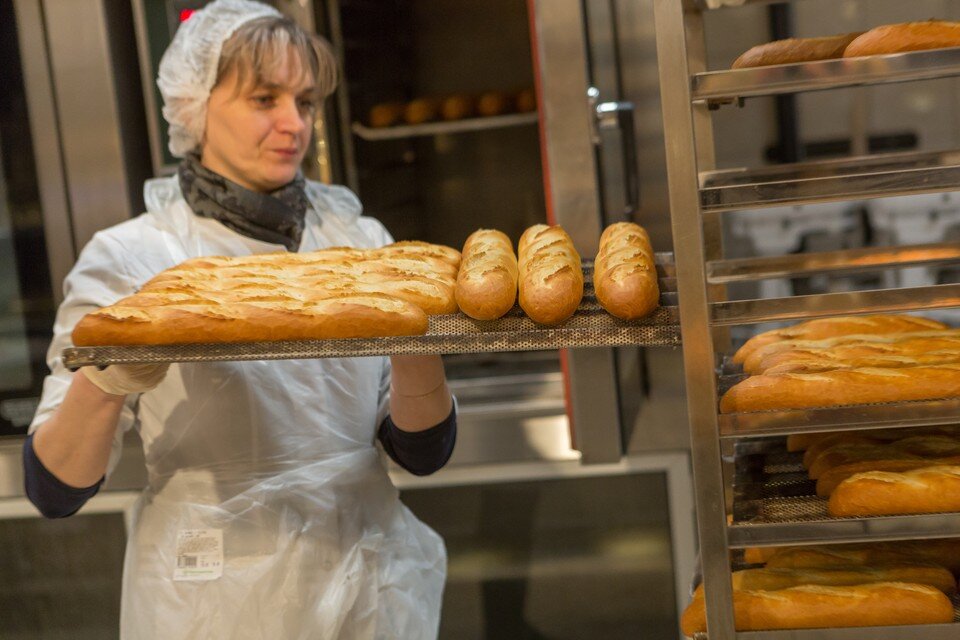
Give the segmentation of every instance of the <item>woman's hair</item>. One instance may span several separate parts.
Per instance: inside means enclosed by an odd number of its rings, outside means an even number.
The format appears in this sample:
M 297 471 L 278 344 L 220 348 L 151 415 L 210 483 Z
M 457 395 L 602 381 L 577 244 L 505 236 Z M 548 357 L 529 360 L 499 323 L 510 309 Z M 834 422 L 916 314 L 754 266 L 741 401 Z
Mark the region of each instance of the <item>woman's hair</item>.
M 289 64 L 291 51 L 300 62 L 300 78 L 290 78 L 295 85 L 308 77 L 314 78 L 318 97 L 322 100 L 334 92 L 338 78 L 336 60 L 327 41 L 309 33 L 288 17 L 269 16 L 252 20 L 241 25 L 223 45 L 217 69 L 216 84 L 235 70 L 237 74 L 237 85 L 238 91 L 252 81 L 253 87 L 265 83 L 282 66 Z

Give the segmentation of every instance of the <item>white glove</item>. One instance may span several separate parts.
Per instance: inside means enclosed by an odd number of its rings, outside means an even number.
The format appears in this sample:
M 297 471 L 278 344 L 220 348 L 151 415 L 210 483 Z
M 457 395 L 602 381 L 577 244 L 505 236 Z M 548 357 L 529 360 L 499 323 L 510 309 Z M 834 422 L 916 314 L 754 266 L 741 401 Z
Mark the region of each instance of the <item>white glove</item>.
M 169 363 L 161 363 L 159 364 L 145 364 L 111 365 L 102 370 L 91 366 L 81 368 L 81 370 L 91 382 L 106 393 L 123 396 L 134 393 L 143 393 L 158 386 L 165 376 L 169 367 Z

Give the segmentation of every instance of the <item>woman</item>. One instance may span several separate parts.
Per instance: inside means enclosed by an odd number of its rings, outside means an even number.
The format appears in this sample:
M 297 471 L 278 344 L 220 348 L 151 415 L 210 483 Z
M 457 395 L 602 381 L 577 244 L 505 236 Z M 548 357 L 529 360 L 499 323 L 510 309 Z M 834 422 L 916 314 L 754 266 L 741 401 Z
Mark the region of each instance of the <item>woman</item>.
M 243 255 L 281 250 L 306 251 L 332 246 L 378 247 L 392 240 L 379 222 L 360 215 L 360 204 L 349 190 L 303 181 L 298 169 L 306 151 L 319 101 L 333 91 L 336 70 L 331 55 L 305 32 L 271 8 L 248 0 L 217 0 L 182 24 L 161 63 L 159 80 L 173 153 L 184 157 L 177 177 L 149 181 L 145 188 L 146 214 L 95 235 L 65 282 L 66 298 L 58 313 L 44 394 L 24 450 L 28 495 L 50 518 L 71 515 L 93 494 L 117 463 L 124 431 L 136 426 L 143 441 L 149 483 L 137 505 L 125 560 L 121 625 L 123 638 L 430 638 L 436 636 L 445 565 L 442 540 L 401 505 L 373 443 L 377 436 L 390 456 L 415 473 L 430 473 L 447 462 L 455 437 L 455 413 L 439 357 L 408 357 L 114 366 L 69 373 L 59 359 L 74 326 L 84 314 L 128 295 L 161 270 L 200 255 Z

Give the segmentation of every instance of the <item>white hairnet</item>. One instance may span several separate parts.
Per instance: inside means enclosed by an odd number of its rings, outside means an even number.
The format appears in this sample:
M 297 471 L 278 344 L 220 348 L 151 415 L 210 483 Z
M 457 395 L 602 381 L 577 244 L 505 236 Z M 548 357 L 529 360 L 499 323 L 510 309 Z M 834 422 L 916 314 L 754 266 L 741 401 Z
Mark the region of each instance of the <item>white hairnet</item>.
M 202 140 L 205 127 L 207 102 L 215 82 L 222 46 L 240 26 L 254 19 L 282 15 L 273 7 L 251 0 L 216 0 L 195 13 L 185 22 L 181 24 L 160 62 L 157 83 L 164 101 L 162 112 L 169 125 L 169 149 L 174 156 L 181 157 L 198 146 Z

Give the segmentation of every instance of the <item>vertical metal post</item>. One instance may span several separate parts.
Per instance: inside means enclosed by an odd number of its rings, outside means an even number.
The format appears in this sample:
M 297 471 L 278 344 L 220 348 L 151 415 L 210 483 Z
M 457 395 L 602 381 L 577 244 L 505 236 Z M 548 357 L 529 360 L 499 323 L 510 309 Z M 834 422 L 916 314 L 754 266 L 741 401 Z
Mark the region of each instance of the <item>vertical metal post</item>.
M 692 60 L 688 58 L 687 44 L 701 43 L 691 54 L 702 53 L 702 18 L 696 13 L 685 14 L 681 0 L 655 0 L 654 7 L 666 147 L 666 154 L 686 377 L 700 549 L 704 580 L 708 633 L 711 640 L 729 640 L 735 636 L 728 552 L 723 476 L 717 420 L 717 392 L 715 383 L 713 338 L 711 334 L 705 267 L 705 254 L 720 239 L 706 237 L 699 202 L 698 166 L 712 163 L 712 143 L 708 128 L 695 130 L 695 114 L 692 109 L 689 82 Z M 710 116 L 701 112 L 697 116 L 698 124 Z M 696 64 L 703 65 L 702 54 Z M 708 157 L 700 159 L 699 150 Z M 689 33 L 684 19 L 689 20 Z

